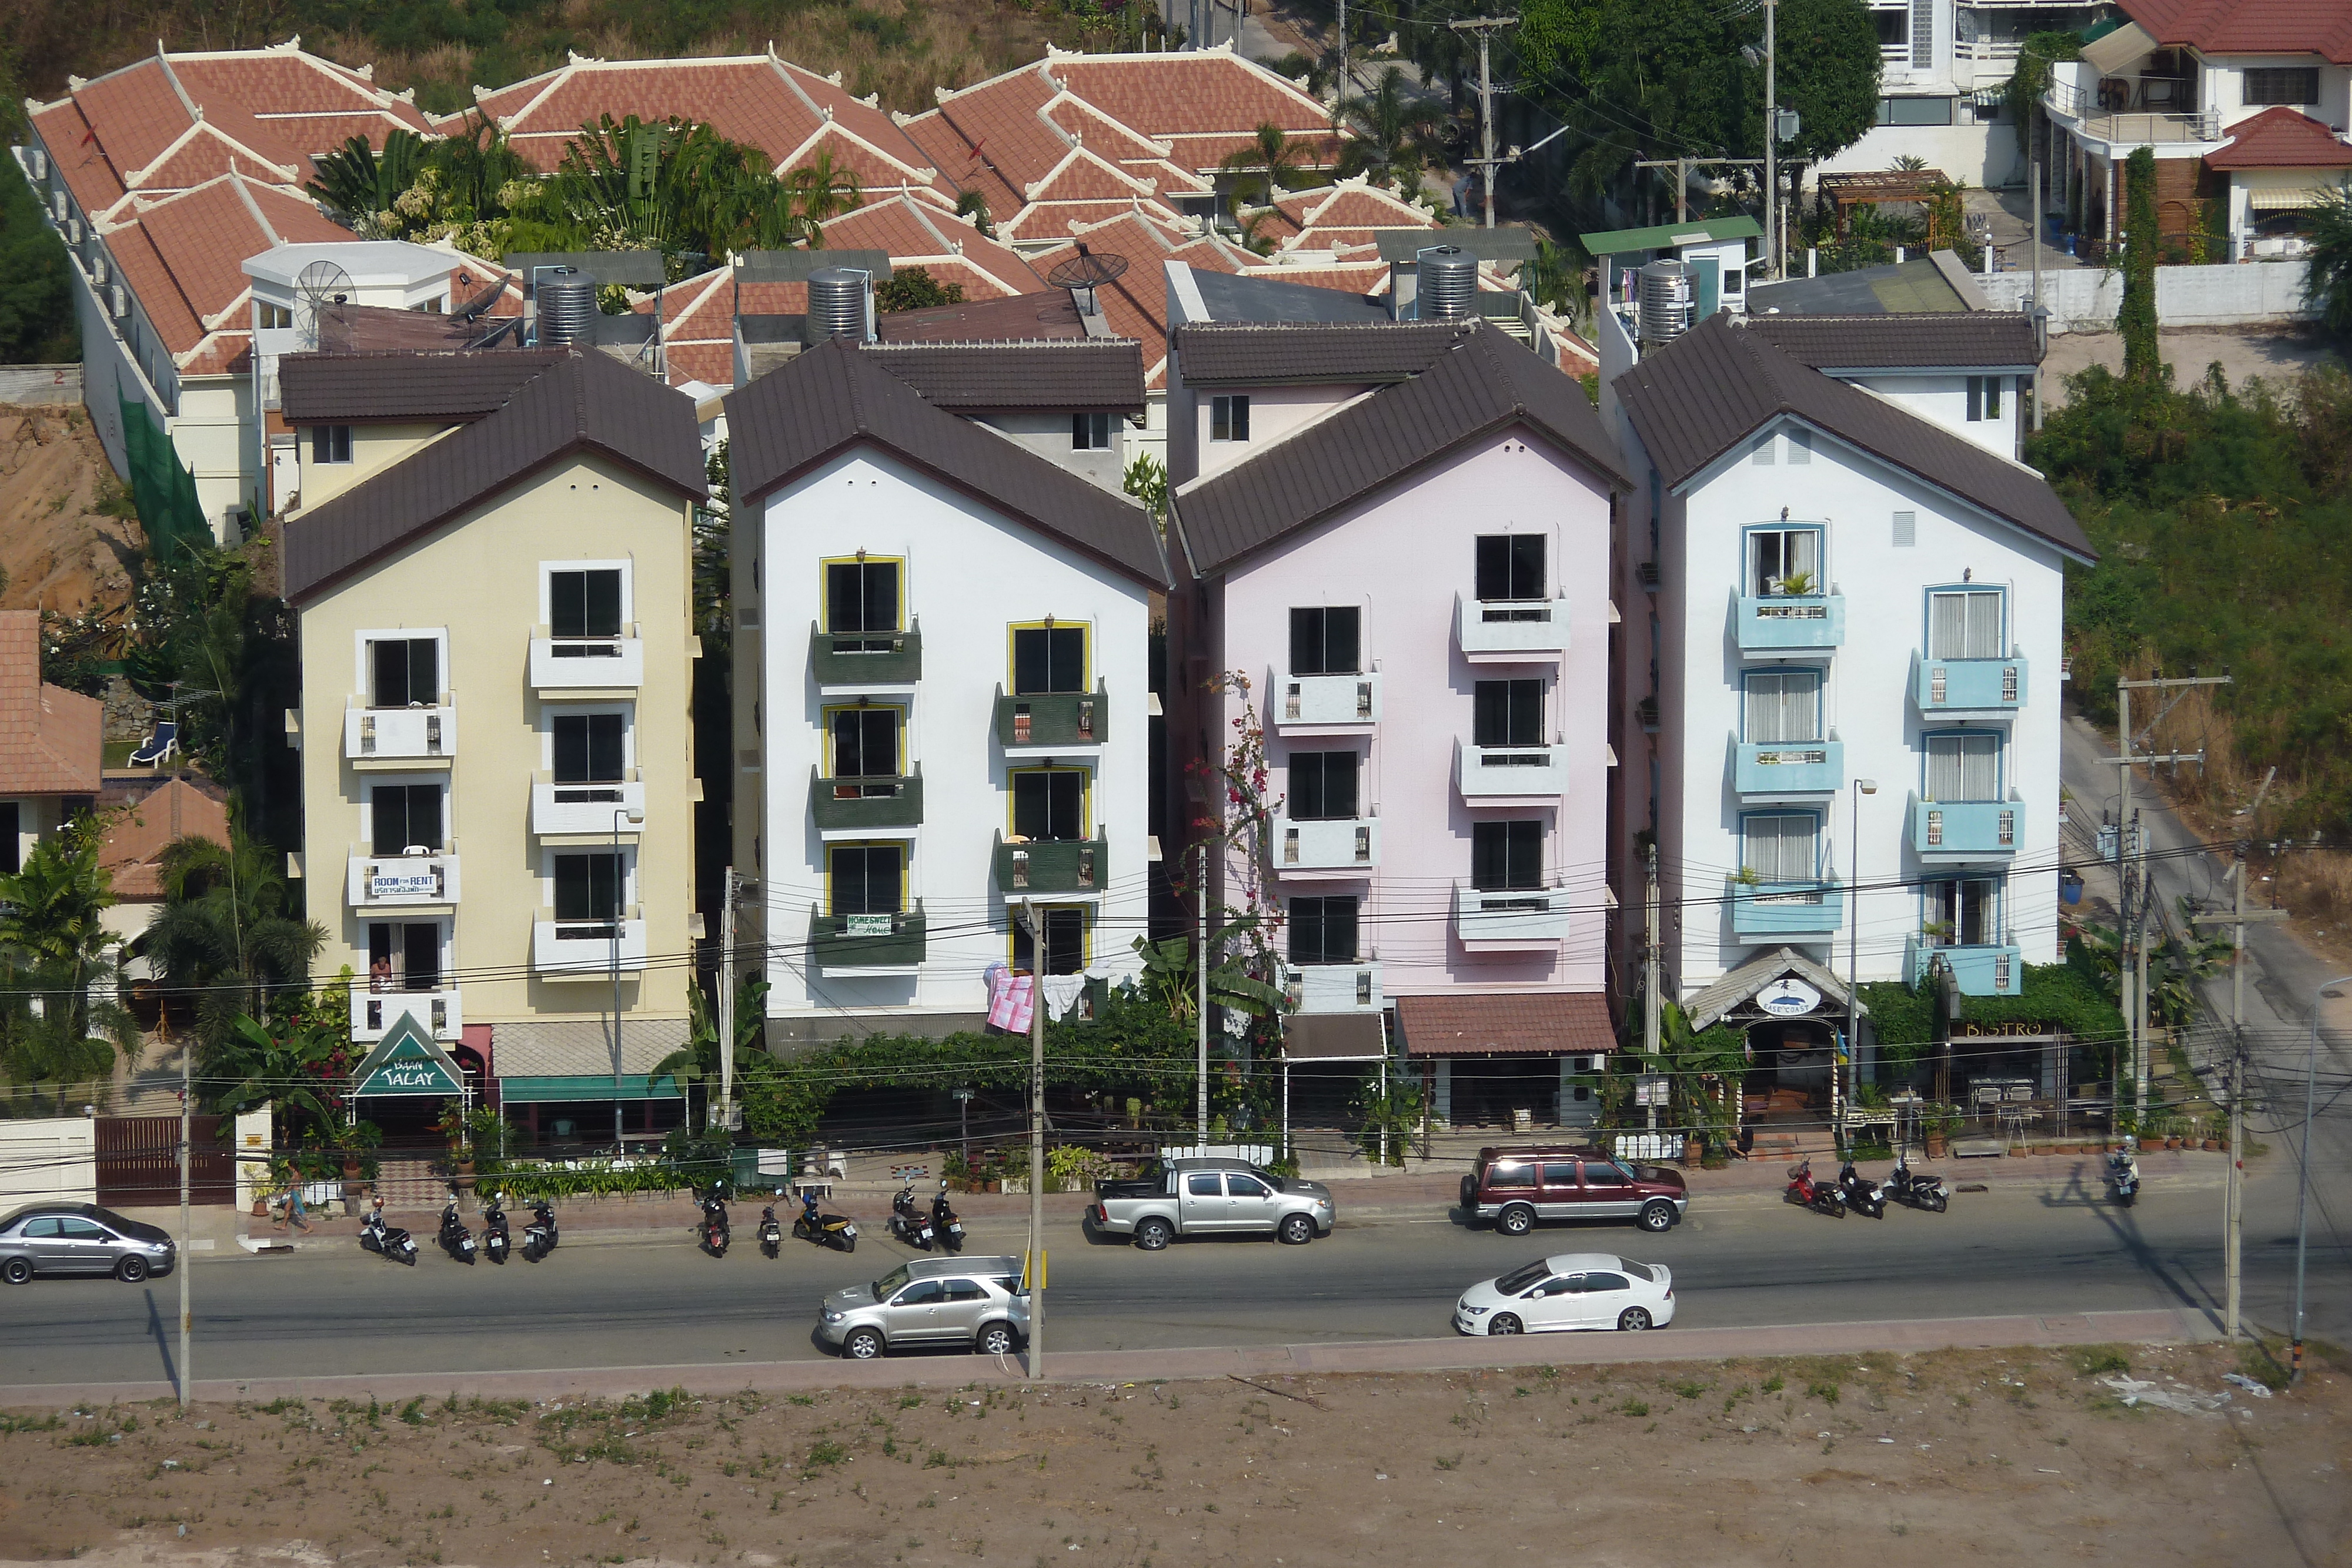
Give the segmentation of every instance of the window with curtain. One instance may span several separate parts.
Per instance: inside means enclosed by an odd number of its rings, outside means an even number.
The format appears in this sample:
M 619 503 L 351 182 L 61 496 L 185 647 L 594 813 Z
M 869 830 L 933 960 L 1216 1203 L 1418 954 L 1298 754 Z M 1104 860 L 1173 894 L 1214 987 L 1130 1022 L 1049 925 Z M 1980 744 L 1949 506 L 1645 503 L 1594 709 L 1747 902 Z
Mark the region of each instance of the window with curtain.
M 1997 589 L 1939 591 L 1930 593 L 1928 657 L 1936 659 L 1998 659 L 2005 656 L 2002 643 L 2002 591 Z
M 1938 802 L 1998 801 L 2000 798 L 2000 737 L 1991 732 L 1961 732 L 1928 736 L 1927 739 L 1927 756 L 1925 798 Z
M 1474 744 L 1480 747 L 1530 747 L 1542 745 L 1543 722 L 1542 681 L 1538 679 L 1477 681 L 1474 687 Z
M 1822 673 L 1814 670 L 1794 670 L 1780 672 L 1753 672 L 1745 676 L 1745 739 L 1751 744 L 1781 744 L 1820 741 L 1822 737 L 1821 691 Z
M 625 717 L 618 713 L 557 716 L 552 722 L 553 782 L 563 784 L 622 782 L 624 775 Z
M 903 911 L 905 853 L 903 846 L 892 845 L 835 845 L 828 855 L 829 913 L 835 915 L 895 915 Z
M 900 563 L 895 560 L 855 560 L 825 564 L 826 631 L 835 633 L 894 633 L 900 630 Z
M 1293 753 L 1289 760 L 1286 815 L 1293 821 L 1350 819 L 1358 815 L 1360 757 L 1353 751 Z
M 1822 530 L 1817 528 L 1751 529 L 1748 534 L 1748 595 L 1759 598 L 1794 591 L 1786 586 L 1793 579 L 1802 583 L 1804 593 L 1822 593 Z
M 400 855 L 410 846 L 439 851 L 443 842 L 443 787 L 437 783 L 415 785 L 376 785 L 370 793 L 372 852 L 380 856 Z
M 1358 924 L 1358 899 L 1351 895 L 1294 898 L 1288 903 L 1287 961 L 1294 966 L 1348 964 L 1357 962 Z
M 1812 813 L 1751 814 L 1742 819 L 1742 865 L 1765 883 L 1806 883 L 1818 879 L 1820 819 Z
M 1080 693 L 1086 690 L 1086 627 L 1075 626 L 1017 627 L 1013 631 L 1013 693 L 1017 695 Z
M 894 778 L 899 777 L 899 710 L 894 707 L 863 707 L 835 710 L 830 716 L 833 775 L 836 779 Z
M 1290 674 L 1297 675 L 1360 674 L 1360 612 L 1358 606 L 1294 608 L 1290 612 Z
M 1480 891 L 1525 891 L 1540 889 L 1543 884 L 1543 824 L 1538 821 L 1482 821 L 1473 824 L 1473 885 Z
M 1072 769 L 1029 769 L 1013 773 L 1014 833 L 1030 841 L 1071 841 L 1086 838 L 1083 822 L 1084 773 Z
M 1988 946 L 1997 942 L 1999 879 L 1958 878 L 1927 882 L 1923 888 L 1924 913 L 1923 934 L 1930 946 Z

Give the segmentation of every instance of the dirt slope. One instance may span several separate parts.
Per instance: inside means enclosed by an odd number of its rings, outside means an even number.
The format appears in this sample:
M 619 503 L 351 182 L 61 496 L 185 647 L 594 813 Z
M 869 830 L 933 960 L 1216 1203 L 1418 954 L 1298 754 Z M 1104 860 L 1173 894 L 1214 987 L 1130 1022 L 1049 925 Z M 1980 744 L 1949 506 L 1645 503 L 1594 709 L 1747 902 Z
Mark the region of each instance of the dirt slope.
M 115 605 L 126 601 L 131 588 L 125 564 L 143 552 L 142 536 L 135 520 L 108 515 L 98 508 L 120 488 L 85 412 L 79 408 L 0 406 L 0 609 L 46 609 L 75 614 L 96 601 Z

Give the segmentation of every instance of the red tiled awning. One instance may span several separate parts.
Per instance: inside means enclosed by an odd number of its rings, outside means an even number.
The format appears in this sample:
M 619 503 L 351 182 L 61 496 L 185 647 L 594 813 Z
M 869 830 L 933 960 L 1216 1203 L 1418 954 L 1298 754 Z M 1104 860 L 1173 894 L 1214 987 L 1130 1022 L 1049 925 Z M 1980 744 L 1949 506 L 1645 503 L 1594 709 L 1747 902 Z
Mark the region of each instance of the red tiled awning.
M 2291 108 L 2274 106 L 2231 127 L 2229 144 L 2205 157 L 2207 167 L 2219 171 L 2306 168 L 2326 170 L 2352 167 L 2352 147 L 2326 126 Z
M 1447 995 L 1398 998 L 1396 1007 L 1404 1053 L 1412 1057 L 1499 1054 L 1599 1054 L 1615 1049 L 1615 1031 L 1606 998 L 1596 992 L 1496 995 Z

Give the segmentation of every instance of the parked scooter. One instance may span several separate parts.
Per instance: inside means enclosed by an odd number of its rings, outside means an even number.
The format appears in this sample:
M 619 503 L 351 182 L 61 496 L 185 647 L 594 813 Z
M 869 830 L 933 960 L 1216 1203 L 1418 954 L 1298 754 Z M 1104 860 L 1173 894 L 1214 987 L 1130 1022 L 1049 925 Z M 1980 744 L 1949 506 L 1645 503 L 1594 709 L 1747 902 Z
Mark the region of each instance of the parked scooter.
M 759 1232 L 759 1244 L 763 1254 L 770 1259 L 776 1259 L 780 1254 L 782 1230 L 772 1201 L 762 1208 Z
M 359 1238 L 363 1249 L 375 1253 L 390 1261 L 403 1262 L 412 1267 L 416 1263 L 417 1250 L 412 1236 L 405 1228 L 386 1226 L 383 1214 L 383 1198 L 379 1196 L 373 1199 L 369 1212 L 362 1219 Z
M 437 1240 L 449 1256 L 470 1266 L 477 1260 L 477 1245 L 469 1228 L 466 1227 L 458 1214 L 458 1200 L 454 1191 L 443 1211 Z
M 559 1239 L 559 1229 L 551 1200 L 542 1197 L 532 1205 L 533 1221 L 526 1228 L 522 1255 L 527 1262 L 536 1263 L 555 1249 Z
M 503 1195 L 494 1193 L 484 1215 L 483 1251 L 495 1263 L 502 1265 L 507 1261 L 511 1244 L 509 1221 L 502 1206 Z
M 723 1184 L 714 1182 L 708 1194 L 699 1200 L 703 1217 L 698 1230 L 699 1245 L 714 1258 L 723 1258 L 731 1239 Z
M 803 1209 L 793 1224 L 792 1232 L 795 1238 L 847 1252 L 854 1252 L 857 1233 L 856 1226 L 847 1217 L 819 1212 L 816 1194 L 812 1190 L 803 1192 Z
M 2127 1135 L 2123 1141 L 2122 1147 L 2107 1156 L 2107 1176 L 2114 1188 L 2116 1202 L 2122 1207 L 2131 1207 L 2135 1201 L 2140 1186 L 2140 1175 L 2137 1161 L 2137 1138 Z
M 964 1245 L 964 1228 L 948 1201 L 946 1180 L 942 1180 L 932 1202 L 931 1210 L 932 1224 L 941 1244 L 950 1254 L 960 1254 Z
M 887 1230 L 892 1239 L 911 1245 L 924 1245 L 917 1240 L 919 1211 L 912 1195 L 913 1176 L 908 1175 L 901 1190 L 893 1196 L 891 1215 L 887 1223 Z
M 1948 1207 L 1949 1196 L 1941 1177 L 1930 1175 L 1916 1175 L 1907 1167 L 1907 1153 L 1898 1153 L 1896 1165 L 1880 1191 L 1888 1200 L 1929 1212 L 1944 1212 Z
M 1883 1218 L 1885 1211 L 1885 1198 L 1881 1189 L 1859 1174 L 1853 1163 L 1848 1159 L 1843 1166 L 1839 1176 L 1838 1189 L 1847 1207 L 1870 1218 Z
M 1845 1213 L 1845 1203 L 1836 1184 L 1818 1184 L 1812 1178 L 1809 1159 L 1790 1169 L 1790 1179 L 1783 1199 L 1835 1218 L 1843 1218 Z

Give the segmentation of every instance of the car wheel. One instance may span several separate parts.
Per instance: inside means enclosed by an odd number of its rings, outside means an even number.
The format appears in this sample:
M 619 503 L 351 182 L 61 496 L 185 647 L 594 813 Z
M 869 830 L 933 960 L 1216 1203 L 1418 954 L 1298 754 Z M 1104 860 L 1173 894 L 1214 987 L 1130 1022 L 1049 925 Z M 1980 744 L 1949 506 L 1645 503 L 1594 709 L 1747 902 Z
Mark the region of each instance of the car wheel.
M 35 1271 L 29 1260 L 22 1258 L 11 1258 L 0 1266 L 0 1278 L 13 1285 L 20 1285 L 29 1281 Z
M 1651 1317 L 1646 1310 L 1639 1307 L 1631 1307 L 1624 1310 L 1617 1318 L 1616 1328 L 1622 1332 L 1640 1332 L 1648 1330 L 1653 1326 Z
M 149 1272 L 148 1264 L 144 1260 L 135 1256 L 126 1256 L 120 1260 L 115 1270 L 116 1277 L 123 1282 L 135 1284 L 144 1280 Z
M 982 1354 L 1002 1356 L 1012 1353 L 1017 1342 L 1010 1325 L 999 1322 L 983 1325 L 976 1337 L 976 1351 Z
M 1645 1205 L 1639 1214 L 1639 1224 L 1643 1230 L 1653 1233 L 1663 1233 L 1672 1228 L 1675 1221 L 1675 1215 L 1672 1204 L 1664 1200 L 1657 1200 Z
M 1496 1218 L 1496 1229 L 1503 1234 L 1516 1238 L 1525 1236 L 1532 1230 L 1537 1218 L 1533 1207 L 1523 1204 L 1514 1204 L 1505 1207 Z
M 1489 1335 L 1499 1336 L 1522 1334 L 1523 1327 L 1520 1318 L 1509 1313 L 1501 1313 L 1491 1319 L 1488 1330 Z
M 1173 1234 L 1166 1220 L 1154 1218 L 1144 1220 L 1137 1228 L 1135 1235 L 1136 1244 L 1141 1250 L 1153 1251 L 1163 1249 L 1169 1245 Z
M 885 1351 L 884 1340 L 878 1332 L 869 1328 L 853 1330 L 844 1342 L 844 1353 L 847 1357 L 862 1361 L 879 1358 Z
M 1303 1214 L 1295 1214 L 1285 1218 L 1279 1228 L 1278 1237 L 1285 1244 L 1304 1245 L 1314 1239 L 1315 1228 L 1311 1218 Z

